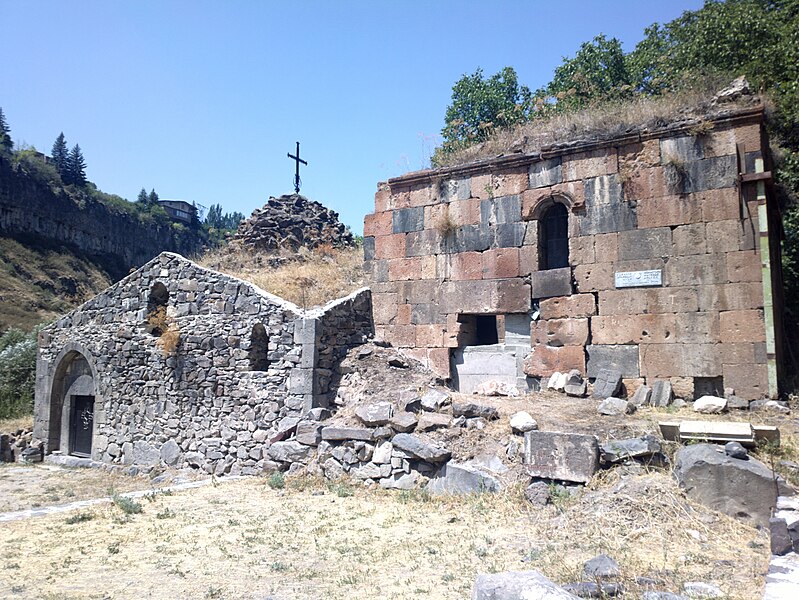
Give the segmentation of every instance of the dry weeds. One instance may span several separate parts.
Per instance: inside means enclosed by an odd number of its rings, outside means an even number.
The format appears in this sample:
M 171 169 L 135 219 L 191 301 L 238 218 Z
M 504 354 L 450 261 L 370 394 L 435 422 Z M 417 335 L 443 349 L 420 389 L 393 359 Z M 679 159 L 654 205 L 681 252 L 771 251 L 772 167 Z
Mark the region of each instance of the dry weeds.
M 0 433 L 12 433 L 21 430 L 31 430 L 33 427 L 33 415 L 26 415 L 26 416 L 4 419 L 0 419 Z
M 201 265 L 251 282 L 269 292 L 305 308 L 320 306 L 330 301 L 347 295 L 364 285 L 363 257 L 361 248 L 337 249 L 327 246 L 311 250 L 301 249 L 298 253 L 281 255 L 256 253 L 230 246 L 207 254 L 198 260 Z M 284 263 L 274 267 L 269 266 L 276 256 Z
M 631 598 L 641 595 L 634 577 L 643 575 L 661 579 L 663 588 L 677 589 L 684 580 L 703 580 L 717 582 L 733 599 L 759 596 L 768 559 L 767 535 L 684 500 L 667 473 L 651 473 L 622 479 L 615 475 L 598 480 L 580 496 L 543 509 L 528 508 L 517 485 L 500 494 L 457 498 L 431 498 L 421 492 L 388 492 L 328 484 L 317 480 L 288 478 L 286 490 L 270 489 L 267 479 L 250 479 L 161 496 L 144 503 L 144 513 L 127 517 L 111 504 L 90 510 L 91 517 L 68 521 L 64 514 L 5 524 L 0 530 L 0 554 L 8 558 L 0 569 L 0 584 L 20 598 L 261 598 L 270 594 L 280 598 L 466 598 L 477 573 L 537 568 L 560 583 L 578 580 L 582 562 L 604 551 L 618 558 Z

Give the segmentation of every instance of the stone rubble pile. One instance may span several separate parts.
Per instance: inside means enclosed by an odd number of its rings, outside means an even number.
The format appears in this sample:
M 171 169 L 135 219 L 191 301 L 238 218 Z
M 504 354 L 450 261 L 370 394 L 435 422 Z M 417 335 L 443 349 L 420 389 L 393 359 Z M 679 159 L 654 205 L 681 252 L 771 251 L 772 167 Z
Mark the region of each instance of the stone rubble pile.
M 311 249 L 328 244 L 334 247 L 351 247 L 355 245 L 354 237 L 347 227 L 339 221 L 338 214 L 319 203 L 298 194 L 291 194 L 278 197 L 271 197 L 263 207 L 255 210 L 249 218 L 241 222 L 232 241 L 257 251 L 271 251 L 284 249 L 294 251 L 302 247 Z
M 28 449 L 31 443 L 33 433 L 31 429 L 18 429 L 10 433 L 4 433 L 0 434 L 0 462 L 14 462 L 20 460 L 25 450 Z M 35 448 L 35 453 L 39 453 L 38 448 Z

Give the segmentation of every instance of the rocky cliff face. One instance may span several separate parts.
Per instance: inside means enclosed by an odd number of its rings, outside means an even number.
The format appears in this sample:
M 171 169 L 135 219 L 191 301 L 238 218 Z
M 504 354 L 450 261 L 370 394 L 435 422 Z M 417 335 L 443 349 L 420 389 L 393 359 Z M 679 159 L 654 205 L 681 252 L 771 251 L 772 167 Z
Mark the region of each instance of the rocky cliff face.
M 201 241 L 193 231 L 179 230 L 167 224 L 146 225 L 134 215 L 110 207 L 91 198 L 76 200 L 60 188 L 56 188 L 15 168 L 4 158 L 0 156 L 0 235 L 15 236 L 32 235 L 70 245 L 87 254 L 98 258 L 115 280 L 129 273 L 130 268 L 143 264 L 163 251 L 171 251 L 190 256 L 201 250 Z
M 263 207 L 255 210 L 249 218 L 241 223 L 233 239 L 234 242 L 255 250 L 296 250 L 301 247 L 312 249 L 328 243 L 334 247 L 352 247 L 355 243 L 352 234 L 338 219 L 338 213 L 326 208 L 320 203 L 298 194 L 291 194 L 278 197 L 271 197 Z

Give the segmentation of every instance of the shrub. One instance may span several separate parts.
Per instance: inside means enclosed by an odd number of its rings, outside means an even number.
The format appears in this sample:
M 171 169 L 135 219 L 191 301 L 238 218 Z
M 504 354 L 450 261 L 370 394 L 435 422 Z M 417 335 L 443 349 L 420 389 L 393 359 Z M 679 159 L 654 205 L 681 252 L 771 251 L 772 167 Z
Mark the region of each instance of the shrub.
M 270 488 L 275 489 L 283 489 L 285 486 L 285 479 L 282 473 L 278 472 L 274 472 L 269 478 L 267 482 Z
M 137 514 L 141 513 L 143 510 L 142 505 L 138 502 L 128 497 L 122 496 L 115 492 L 111 494 L 111 498 L 114 504 L 123 511 L 126 515 Z
M 28 333 L 12 328 L 6 331 L 0 338 L 0 419 L 13 418 L 32 413 L 35 381 L 37 340 L 38 327 Z

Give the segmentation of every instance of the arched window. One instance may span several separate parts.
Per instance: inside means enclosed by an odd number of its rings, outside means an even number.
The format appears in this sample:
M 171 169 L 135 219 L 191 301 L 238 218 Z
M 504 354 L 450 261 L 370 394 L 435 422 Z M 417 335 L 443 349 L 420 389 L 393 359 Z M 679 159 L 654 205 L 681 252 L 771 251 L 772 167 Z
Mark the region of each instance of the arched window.
M 167 328 L 167 306 L 169 298 L 169 294 L 165 285 L 160 282 L 156 282 L 151 289 L 148 300 L 147 311 L 147 331 L 154 336 L 161 336 Z
M 540 220 L 539 233 L 540 255 L 540 269 L 543 270 L 569 267 L 568 213 L 566 206 L 556 202 L 546 210 Z
M 270 365 L 268 357 L 268 352 L 269 338 L 266 330 L 263 324 L 257 324 L 253 326 L 251 334 L 249 356 L 249 368 L 253 371 L 267 371 Z

